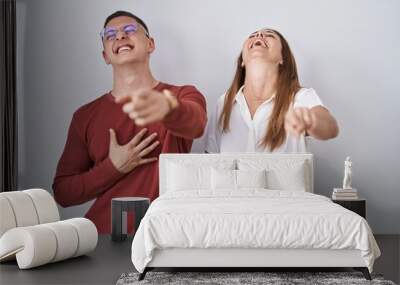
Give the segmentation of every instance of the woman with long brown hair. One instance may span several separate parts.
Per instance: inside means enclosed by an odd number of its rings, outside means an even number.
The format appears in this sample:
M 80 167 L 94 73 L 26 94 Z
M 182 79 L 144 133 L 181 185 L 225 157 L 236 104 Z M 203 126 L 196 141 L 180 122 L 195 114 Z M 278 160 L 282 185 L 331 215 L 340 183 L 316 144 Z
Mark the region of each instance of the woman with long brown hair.
M 338 133 L 338 127 L 335 119 L 323 104 L 313 88 L 301 88 L 298 77 L 296 63 L 287 41 L 279 32 L 271 29 L 262 29 L 251 34 L 244 42 L 240 56 L 238 57 L 236 71 L 233 82 L 226 93 L 219 98 L 215 112 L 208 125 L 206 144 L 206 152 L 306 152 L 305 136 L 310 136 L 318 139 L 325 140 L 336 137 Z

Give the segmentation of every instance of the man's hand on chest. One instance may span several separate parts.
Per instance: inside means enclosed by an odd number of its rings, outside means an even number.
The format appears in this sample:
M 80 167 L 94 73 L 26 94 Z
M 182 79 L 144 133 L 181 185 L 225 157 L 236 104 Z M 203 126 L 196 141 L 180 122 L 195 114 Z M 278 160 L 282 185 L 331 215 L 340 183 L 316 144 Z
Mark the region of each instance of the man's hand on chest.
M 143 158 L 150 153 L 158 146 L 160 142 L 158 140 L 154 142 L 154 140 L 157 136 L 157 134 L 153 133 L 144 139 L 144 136 L 148 129 L 143 129 L 130 140 L 127 144 L 123 145 L 119 145 L 116 135 L 115 131 L 112 129 L 110 129 L 110 137 L 109 152 L 109 156 L 113 164 L 117 170 L 123 173 L 129 173 L 138 166 L 144 164 L 153 162 L 157 160 L 157 157 Z

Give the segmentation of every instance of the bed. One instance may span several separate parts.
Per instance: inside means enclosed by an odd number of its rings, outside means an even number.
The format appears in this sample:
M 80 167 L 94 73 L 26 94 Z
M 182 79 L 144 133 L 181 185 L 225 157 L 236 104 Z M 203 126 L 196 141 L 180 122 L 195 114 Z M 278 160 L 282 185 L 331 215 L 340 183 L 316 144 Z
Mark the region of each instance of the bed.
M 369 226 L 364 218 L 334 203 L 328 198 L 314 193 L 313 184 L 313 154 L 265 154 L 233 153 L 231 154 L 162 154 L 159 161 L 160 195 L 151 205 L 137 230 L 132 243 L 132 262 L 140 274 L 139 280 L 143 279 L 148 271 L 155 268 L 212 267 L 236 268 L 242 271 L 246 268 L 297 267 L 350 267 L 362 271 L 365 277 L 370 280 L 374 261 L 381 254 Z

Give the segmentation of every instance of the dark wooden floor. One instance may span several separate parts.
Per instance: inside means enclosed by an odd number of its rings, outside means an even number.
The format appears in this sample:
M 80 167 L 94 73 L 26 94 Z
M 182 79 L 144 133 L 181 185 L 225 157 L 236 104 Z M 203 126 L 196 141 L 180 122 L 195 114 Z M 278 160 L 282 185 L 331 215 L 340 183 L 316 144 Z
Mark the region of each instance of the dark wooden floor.
M 380 273 L 384 275 L 385 279 L 391 280 L 397 284 L 400 284 L 400 235 L 374 235 L 381 251 L 381 256 L 376 261 L 374 267 L 374 272 Z

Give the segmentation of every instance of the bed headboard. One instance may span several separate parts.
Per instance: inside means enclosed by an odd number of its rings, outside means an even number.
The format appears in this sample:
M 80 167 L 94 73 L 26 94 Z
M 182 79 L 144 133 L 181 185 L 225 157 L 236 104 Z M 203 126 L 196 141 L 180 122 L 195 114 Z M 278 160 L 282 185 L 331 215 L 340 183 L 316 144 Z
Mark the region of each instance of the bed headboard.
M 240 159 L 250 159 L 274 162 L 279 161 L 299 162 L 304 161 L 306 167 L 305 176 L 308 186 L 306 191 L 313 193 L 313 186 L 314 182 L 313 175 L 313 155 L 309 153 L 291 154 L 282 154 L 260 153 L 231 153 L 209 154 L 206 153 L 202 154 L 197 153 L 179 154 L 166 154 L 161 154 L 159 160 L 159 194 L 161 195 L 167 191 L 166 186 L 168 177 L 167 173 L 168 163 L 181 163 L 204 166 L 217 164 L 223 162 L 232 161 L 236 166 L 236 162 Z

